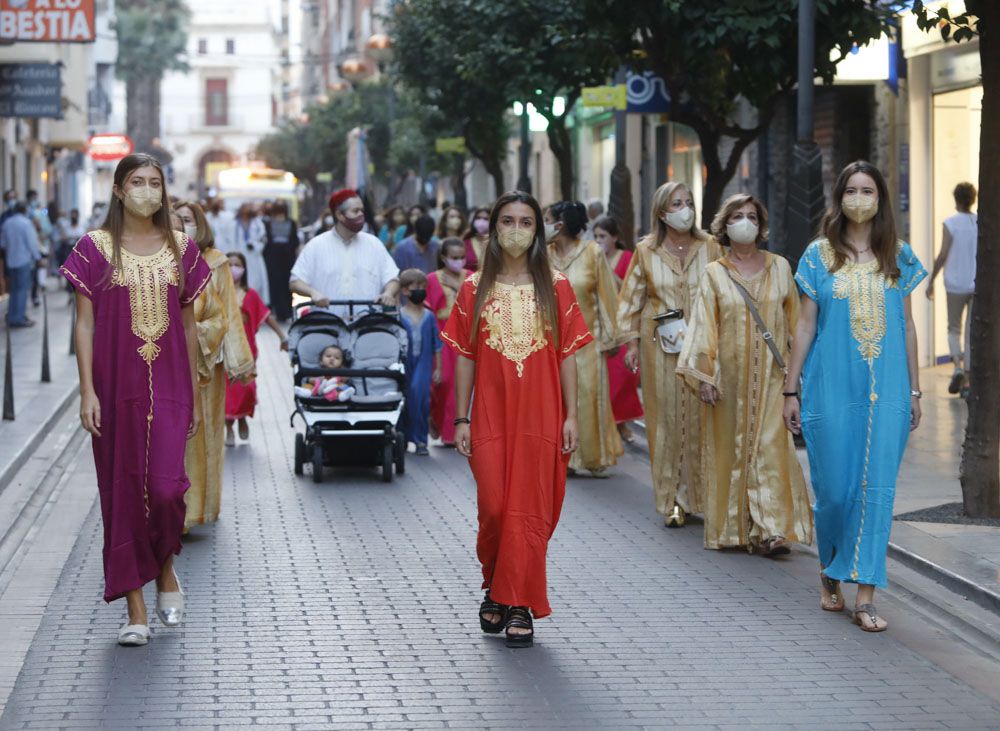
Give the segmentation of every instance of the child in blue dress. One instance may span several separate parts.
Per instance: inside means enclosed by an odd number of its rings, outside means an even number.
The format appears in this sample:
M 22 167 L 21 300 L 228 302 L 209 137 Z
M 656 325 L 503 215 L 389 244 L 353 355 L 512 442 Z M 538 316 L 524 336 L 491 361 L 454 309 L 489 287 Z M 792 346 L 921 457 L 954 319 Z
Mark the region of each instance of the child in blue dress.
M 399 276 L 401 294 L 405 295 L 405 303 L 401 309 L 401 318 L 410 338 L 407 360 L 407 380 L 406 403 L 404 414 L 404 431 L 407 441 L 414 443 L 417 455 L 425 456 L 429 454 L 427 447 L 429 427 L 431 385 L 441 381 L 441 355 L 442 345 L 438 332 L 438 325 L 434 314 L 422 305 L 426 297 L 427 277 L 420 269 L 406 269 Z

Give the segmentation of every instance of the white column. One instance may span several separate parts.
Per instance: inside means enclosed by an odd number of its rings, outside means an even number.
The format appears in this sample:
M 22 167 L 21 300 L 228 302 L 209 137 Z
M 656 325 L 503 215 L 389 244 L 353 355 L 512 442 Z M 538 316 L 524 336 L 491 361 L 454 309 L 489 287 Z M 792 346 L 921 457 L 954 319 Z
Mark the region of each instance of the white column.
M 933 214 L 933 133 L 932 122 L 933 102 L 931 90 L 930 55 L 920 55 L 908 58 L 909 147 L 910 164 L 909 177 L 910 211 L 910 245 L 929 271 L 933 263 L 934 247 Z M 933 304 L 923 296 L 924 287 L 919 287 L 912 298 L 913 313 L 919 340 L 919 362 L 922 367 L 933 365 L 934 341 L 934 321 Z

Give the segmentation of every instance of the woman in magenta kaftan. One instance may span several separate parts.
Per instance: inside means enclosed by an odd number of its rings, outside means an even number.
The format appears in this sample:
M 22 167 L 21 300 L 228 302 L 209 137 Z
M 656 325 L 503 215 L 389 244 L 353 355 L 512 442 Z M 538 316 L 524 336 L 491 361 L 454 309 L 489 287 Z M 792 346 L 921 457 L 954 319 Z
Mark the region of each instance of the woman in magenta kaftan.
M 194 403 L 192 373 L 180 310 L 194 301 L 212 276 L 196 245 L 184 233 L 176 233 L 176 243 L 181 253 L 182 277 L 170 246 L 166 245 L 157 253 L 143 257 L 121 249 L 122 268 L 114 269 L 111 233 L 98 229 L 80 238 L 61 271 L 77 291 L 91 301 L 94 314 L 93 351 L 93 384 L 102 412 L 101 436 L 92 438 L 104 528 L 105 601 L 112 601 L 160 576 L 163 564 L 180 550 L 185 514 L 184 494 L 190 484 L 184 470 L 184 456 Z

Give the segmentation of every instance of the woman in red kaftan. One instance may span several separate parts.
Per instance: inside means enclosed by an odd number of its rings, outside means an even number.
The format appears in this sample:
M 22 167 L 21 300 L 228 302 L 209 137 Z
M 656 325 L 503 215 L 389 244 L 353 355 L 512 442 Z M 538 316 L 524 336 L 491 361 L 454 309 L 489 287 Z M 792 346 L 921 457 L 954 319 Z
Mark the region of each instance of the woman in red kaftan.
M 463 282 L 442 337 L 459 356 L 456 368 L 456 447 L 469 458 L 477 486 L 479 525 L 477 548 L 487 594 L 480 611 L 482 630 L 493 633 L 505 628 L 509 646 L 530 646 L 534 633 L 529 611 L 538 619 L 552 613 L 547 599 L 546 552 L 562 508 L 569 456 L 576 446 L 576 374 L 573 353 L 592 340 L 569 282 L 561 273 L 553 274 L 548 265 L 539 206 L 529 194 L 517 192 L 501 196 L 491 214 L 490 237 L 482 268 Z M 493 280 L 488 292 L 477 298 L 480 285 Z

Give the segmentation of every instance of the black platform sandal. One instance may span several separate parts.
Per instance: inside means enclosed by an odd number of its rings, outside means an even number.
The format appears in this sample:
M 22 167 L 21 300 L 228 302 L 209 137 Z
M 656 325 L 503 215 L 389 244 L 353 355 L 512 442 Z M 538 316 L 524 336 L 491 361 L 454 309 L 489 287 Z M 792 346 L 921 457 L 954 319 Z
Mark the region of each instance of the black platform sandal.
M 507 607 L 492 600 L 488 590 L 480 607 L 479 614 L 482 632 L 493 634 L 498 634 L 503 630 L 505 622 Z M 499 615 L 499 619 L 492 622 L 485 617 L 491 614 Z
M 505 632 L 506 645 L 513 648 L 530 647 L 533 645 L 533 621 L 528 607 L 510 607 L 507 613 Z M 513 628 L 529 630 L 531 631 L 523 634 L 513 634 L 509 631 Z

